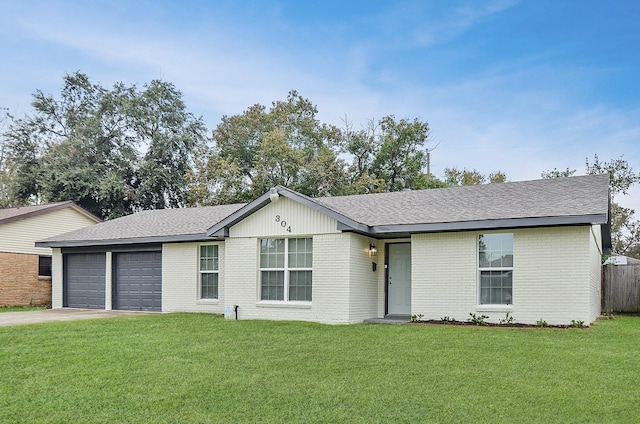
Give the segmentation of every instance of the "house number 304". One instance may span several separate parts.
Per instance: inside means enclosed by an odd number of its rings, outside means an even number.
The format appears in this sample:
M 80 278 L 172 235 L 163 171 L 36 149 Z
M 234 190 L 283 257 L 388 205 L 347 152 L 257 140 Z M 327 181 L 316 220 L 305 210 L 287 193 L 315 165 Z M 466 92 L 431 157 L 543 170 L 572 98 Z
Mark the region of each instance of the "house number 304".
M 280 215 L 276 215 L 275 218 L 275 222 L 279 223 L 281 227 L 286 228 L 287 233 L 288 232 L 291 232 L 291 226 L 288 226 L 286 220 L 281 219 Z

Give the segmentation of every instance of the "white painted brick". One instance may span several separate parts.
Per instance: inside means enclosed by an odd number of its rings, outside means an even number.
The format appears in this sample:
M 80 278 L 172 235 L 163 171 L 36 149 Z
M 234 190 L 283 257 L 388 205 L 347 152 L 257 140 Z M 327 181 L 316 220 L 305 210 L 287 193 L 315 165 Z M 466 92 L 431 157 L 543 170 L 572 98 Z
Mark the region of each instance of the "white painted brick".
M 370 317 L 375 315 L 377 296 L 376 275 L 370 269 L 367 253 L 363 246 L 368 246 L 368 239 L 349 233 L 337 233 L 333 234 L 322 234 L 313 236 L 313 292 L 311 304 L 301 304 L 282 302 L 261 302 L 259 298 L 258 238 L 230 238 L 226 240 L 225 306 L 239 305 L 239 319 L 301 320 L 337 324 L 343 324 L 363 321 L 363 316 Z M 352 286 L 349 285 L 353 275 L 363 273 L 368 272 L 365 278 L 358 277 Z M 350 254 L 355 249 L 364 259 Z M 371 299 L 363 299 L 367 295 Z
M 163 245 L 162 264 L 162 312 L 205 312 L 219 314 L 224 312 L 224 303 L 223 294 L 225 262 L 225 243 L 176 243 Z M 219 248 L 219 300 L 199 300 L 199 248 L 200 244 L 217 244 Z
M 372 269 L 372 262 L 378 260 L 376 258 L 372 260 L 369 256 L 369 246 L 371 243 L 375 244 L 376 240 L 354 234 L 350 234 L 350 243 L 349 288 L 349 322 L 361 322 L 366 319 L 378 316 L 379 279 L 378 279 L 379 271 L 374 272 Z
M 63 307 L 63 256 L 60 248 L 53 248 L 52 251 L 52 308 L 56 309 Z
M 555 227 L 553 228 L 523 229 L 514 230 L 514 270 L 513 283 L 514 305 L 508 309 L 497 308 L 489 311 L 486 306 L 478 306 L 477 296 L 477 232 L 467 232 L 413 235 L 412 242 L 412 314 L 424 314 L 425 319 L 439 319 L 446 316 L 465 321 L 471 313 L 490 315 L 490 321 L 498 322 L 509 310 L 517 322 L 534 324 L 541 318 L 551 324 L 569 324 L 571 320 L 579 320 L 590 323 L 599 315 L 600 291 L 598 240 L 594 238 L 590 227 Z M 593 233 L 599 234 L 597 227 Z

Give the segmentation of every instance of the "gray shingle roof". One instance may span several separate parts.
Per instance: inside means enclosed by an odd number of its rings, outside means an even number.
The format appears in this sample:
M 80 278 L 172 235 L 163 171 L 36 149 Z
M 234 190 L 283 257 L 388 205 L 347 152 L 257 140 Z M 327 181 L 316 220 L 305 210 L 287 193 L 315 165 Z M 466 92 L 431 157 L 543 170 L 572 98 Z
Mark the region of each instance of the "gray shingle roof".
M 59 242 L 54 245 L 99 245 L 141 242 L 157 242 L 187 240 L 201 240 L 206 238 L 206 231 L 211 225 L 239 209 L 243 204 L 188 208 L 149 210 L 140 212 L 49 238 L 38 242 Z
M 311 198 L 282 187 L 275 188 L 279 193 L 337 219 L 339 228 L 384 237 L 413 232 L 440 231 L 527 226 L 584 224 L 593 223 L 607 224 L 609 209 L 609 179 L 606 174 L 575 177 L 436 189 L 335 197 Z M 206 239 L 207 234 L 221 236 L 225 229 L 269 203 L 269 192 L 250 203 L 207 207 L 145 211 L 43 240 L 44 245 L 55 247 L 202 240 Z
M 607 175 L 590 175 L 576 177 L 527 181 L 436 189 L 321 198 L 315 199 L 317 203 L 368 226 L 419 224 L 549 217 L 562 217 L 603 214 L 608 214 L 608 189 L 609 179 Z

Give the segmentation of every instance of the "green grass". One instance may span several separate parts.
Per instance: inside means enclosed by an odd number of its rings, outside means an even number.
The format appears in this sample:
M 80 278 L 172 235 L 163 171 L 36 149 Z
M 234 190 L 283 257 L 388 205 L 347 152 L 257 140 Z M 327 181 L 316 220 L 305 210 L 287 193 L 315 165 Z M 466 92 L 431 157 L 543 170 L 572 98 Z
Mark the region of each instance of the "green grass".
M 48 309 L 44 306 L 0 306 L 0 313 L 7 312 L 19 312 L 32 311 L 43 310 Z
M 599 322 L 590 329 L 495 328 L 460 326 L 415 326 L 369 325 L 331 326 L 308 323 L 256 321 L 225 321 L 217 316 L 201 314 L 164 314 L 0 328 L 0 422 L 132 422 L 190 423 L 223 422 L 359 422 L 510 423 L 517 422 L 600 423 L 637 422 L 640 411 L 640 317 L 624 317 Z

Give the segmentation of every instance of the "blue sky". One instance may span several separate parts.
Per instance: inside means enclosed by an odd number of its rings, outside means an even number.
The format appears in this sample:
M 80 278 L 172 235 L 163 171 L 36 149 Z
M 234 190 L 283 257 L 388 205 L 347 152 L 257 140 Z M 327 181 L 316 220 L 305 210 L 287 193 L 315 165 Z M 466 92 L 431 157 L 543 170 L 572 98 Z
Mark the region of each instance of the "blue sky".
M 370 119 L 392 114 L 399 118 L 419 118 L 429 122 L 433 139 L 432 172 L 441 177 L 445 167 L 476 169 L 483 173 L 501 170 L 513 181 L 539 178 L 542 170 L 571 167 L 583 174 L 585 158 L 614 159 L 622 155 L 640 172 L 640 1 L 543 0 L 445 1 L 255 1 L 16 1 L 0 0 L 0 105 L 17 115 L 30 111 L 31 94 L 37 89 L 58 94 L 64 74 L 80 70 L 106 87 L 118 81 L 141 85 L 155 78 L 172 82 L 183 92 L 189 111 L 202 116 L 211 130 L 223 115 L 237 114 L 256 102 L 267 105 L 295 89 L 318 105 L 320 119 L 340 126 L 345 115 L 358 128 Z M 636 188 L 620 203 L 640 210 L 640 188 Z

